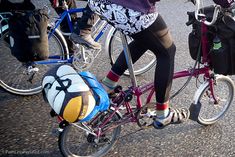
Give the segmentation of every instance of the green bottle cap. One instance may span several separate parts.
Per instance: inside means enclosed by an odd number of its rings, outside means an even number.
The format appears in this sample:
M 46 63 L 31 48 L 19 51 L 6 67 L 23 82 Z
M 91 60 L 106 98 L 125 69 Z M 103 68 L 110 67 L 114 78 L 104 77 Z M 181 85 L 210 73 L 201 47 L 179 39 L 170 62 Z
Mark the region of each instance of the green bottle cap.
M 222 46 L 221 42 L 217 43 L 213 43 L 213 49 L 216 50 L 220 49 Z

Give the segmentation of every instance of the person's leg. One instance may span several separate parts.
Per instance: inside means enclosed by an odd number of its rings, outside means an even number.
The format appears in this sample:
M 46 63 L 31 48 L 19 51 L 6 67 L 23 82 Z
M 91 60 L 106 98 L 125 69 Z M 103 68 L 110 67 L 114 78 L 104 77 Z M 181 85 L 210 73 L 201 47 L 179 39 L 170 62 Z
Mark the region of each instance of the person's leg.
M 155 120 L 154 124 L 156 128 L 161 128 L 171 123 L 178 123 L 189 118 L 189 111 L 185 109 L 177 110 L 169 109 L 169 94 L 171 87 L 174 69 L 174 58 L 176 49 L 169 32 L 167 27 L 160 14 L 156 21 L 147 29 L 143 31 L 132 36 L 135 40 L 130 45 L 130 50 L 133 62 L 137 61 L 142 54 L 149 48 L 157 57 L 157 63 L 155 73 L 155 81 L 156 101 L 157 99 L 156 108 L 156 112 L 157 116 Z M 116 85 L 119 78 L 124 72 L 127 68 L 125 60 L 125 56 L 121 53 L 108 75 L 103 80 L 103 84 L 107 85 L 109 88 L 113 88 Z
M 146 30 L 150 32 L 151 33 L 147 36 L 149 40 L 146 41 L 152 41 L 145 44 L 150 44 L 149 46 L 151 51 L 155 52 L 157 59 L 157 64 L 155 72 L 155 79 L 154 84 L 155 82 L 156 102 L 157 100 L 156 107 L 156 116 L 154 124 L 155 128 L 162 128 L 167 125 L 173 123 L 178 123 L 183 122 L 183 121 L 188 119 L 190 113 L 189 113 L 188 109 L 176 109 L 170 108 L 169 103 L 169 95 L 171 88 L 174 70 L 174 60 L 176 49 L 172 39 L 168 28 L 161 16 L 159 15 L 156 21 Z
M 78 27 L 79 29 L 74 31 L 71 36 L 71 38 L 74 42 L 78 43 L 82 43 L 85 44 L 90 47 L 94 49 L 101 49 L 101 47 L 100 43 L 94 41 L 94 40 L 91 35 L 92 26 L 94 25 L 95 19 L 97 15 L 94 14 L 91 10 L 88 5 L 87 5 L 80 20 L 78 20 Z
M 107 91 L 113 90 L 117 85 L 117 83 L 120 77 L 127 69 L 128 68 L 127 65 L 124 53 L 123 51 L 119 56 L 116 61 L 107 75 L 102 81 L 103 84 L 109 88 L 106 88 Z M 128 45 L 131 55 L 133 63 L 134 63 L 148 50 L 146 46 L 141 41 L 135 40 Z
M 69 38 L 70 32 L 71 34 L 70 29 L 68 23 L 67 18 L 64 18 L 60 25 L 60 29 L 63 35 L 64 36 L 68 46 L 69 52 L 71 54 L 73 54 L 76 48 L 72 41 Z M 58 15 L 62 14 L 64 11 L 62 0 L 54 1 L 55 0 L 50 0 L 52 6 L 55 10 Z M 67 0 L 67 4 L 69 9 L 77 8 L 75 0 Z M 78 17 L 77 16 L 76 14 L 71 14 L 71 19 L 74 24 L 76 22 Z

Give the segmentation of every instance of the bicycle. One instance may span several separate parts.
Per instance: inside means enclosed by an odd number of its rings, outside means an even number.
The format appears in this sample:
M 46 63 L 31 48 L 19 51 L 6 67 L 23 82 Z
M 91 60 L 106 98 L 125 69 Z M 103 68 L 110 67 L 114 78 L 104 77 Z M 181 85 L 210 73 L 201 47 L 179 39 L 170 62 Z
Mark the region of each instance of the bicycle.
M 1 64 L 0 69 L 1 69 L 0 86 L 9 92 L 20 95 L 30 95 L 39 93 L 42 90 L 41 81 L 43 74 L 55 64 L 71 63 L 78 71 L 82 71 L 86 69 L 90 68 L 94 60 L 99 54 L 100 51 L 94 51 L 90 49 L 83 45 L 76 44 L 77 49 L 75 54 L 69 54 L 68 46 L 62 32 L 59 31 L 58 28 L 63 19 L 67 18 L 68 24 L 69 24 L 70 32 L 73 32 L 73 27 L 71 19 L 70 14 L 82 12 L 84 8 L 78 8 L 76 9 L 65 10 L 57 20 L 53 23 L 49 24 L 48 28 L 49 46 L 49 50 L 50 54 L 48 60 L 34 62 L 32 63 L 23 64 L 17 60 L 14 56 L 12 56 L 9 49 L 1 53 L 0 54 L 0 58 L 6 64 Z M 104 46 L 105 51 L 109 56 L 111 65 L 116 59 L 114 52 L 116 53 L 115 49 L 120 53 L 122 49 L 118 46 L 120 42 L 118 32 L 105 21 L 99 18 L 94 25 L 94 29 L 93 34 L 95 41 L 100 40 L 107 30 L 107 34 Z M 0 28 L 1 38 L 0 43 L 0 47 L 3 49 L 9 47 L 9 43 L 8 26 L 7 21 L 12 14 L 13 13 L 8 12 L 6 13 L 0 13 Z M 136 67 L 135 74 L 139 75 L 149 70 L 156 64 L 156 60 L 150 52 L 145 55 L 141 61 L 143 66 L 137 66 L 140 64 L 136 63 Z M 129 75 L 128 71 L 124 74 Z
M 118 95 L 110 100 L 110 108 L 108 111 L 99 113 L 91 120 L 87 122 L 78 123 L 73 123 L 69 124 L 60 117 L 58 117 L 60 123 L 59 128 L 59 148 L 63 156 L 103 156 L 110 150 L 117 140 L 121 131 L 121 125 L 127 124 L 131 122 L 137 123 L 139 127 L 144 129 L 152 127 L 153 117 L 156 115 L 154 106 L 144 105 L 140 97 L 149 91 L 145 104 L 150 104 L 151 101 L 154 94 L 154 83 L 149 83 L 141 86 L 137 86 L 135 75 L 134 75 L 132 62 L 130 58 L 130 53 L 128 49 L 126 36 L 121 35 L 128 65 L 132 82 L 132 85 L 125 90 L 123 90 L 121 86 L 116 87 L 114 91 Z M 198 62 L 198 58 L 193 68 L 186 70 L 175 72 L 173 79 L 188 77 L 187 83 L 183 86 L 186 86 L 193 76 L 197 79 L 202 75 L 203 81 L 195 93 L 192 104 L 189 109 L 191 113 L 190 118 L 191 120 L 196 121 L 200 124 L 205 126 L 214 124 L 221 119 L 229 108 L 233 100 L 234 94 L 234 84 L 230 77 L 227 76 L 214 74 L 209 65 L 210 61 L 207 57 L 208 51 L 204 47 L 206 43 L 202 42 L 202 48 L 198 53 L 202 52 L 202 62 Z M 196 0 L 197 9 L 195 13 L 196 20 L 202 24 L 202 34 L 201 41 L 207 41 L 206 28 L 216 22 L 221 7 L 217 5 L 214 6 L 214 11 L 213 18 L 211 22 L 205 20 L 205 18 L 199 19 L 198 18 L 200 6 L 200 0 Z M 136 106 L 134 109 L 130 103 L 134 96 L 136 97 Z M 195 68 L 200 65 L 201 63 L 201 67 Z M 124 112 L 121 108 L 125 108 Z M 174 94 L 171 99 L 175 96 Z

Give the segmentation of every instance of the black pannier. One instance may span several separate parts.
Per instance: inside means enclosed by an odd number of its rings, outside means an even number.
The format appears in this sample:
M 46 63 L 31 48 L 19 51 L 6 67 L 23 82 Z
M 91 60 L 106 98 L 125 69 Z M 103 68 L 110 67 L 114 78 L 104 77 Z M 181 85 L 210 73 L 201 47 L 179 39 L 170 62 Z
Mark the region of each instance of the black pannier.
M 48 25 L 48 16 L 46 10 L 40 9 L 36 10 L 30 11 L 15 11 L 13 16 L 9 18 L 9 26 L 10 46 L 12 54 L 13 55 L 20 61 L 23 62 L 29 62 L 34 61 L 43 60 L 47 59 L 49 54 L 48 45 L 47 27 Z
M 213 69 L 215 73 L 219 74 L 228 75 L 234 75 L 235 73 L 235 22 L 231 17 L 224 15 L 219 15 L 219 17 L 216 23 L 212 26 L 208 26 L 208 32 L 207 32 L 209 51 L 208 56 L 207 56 L 211 62 L 209 63 L 211 68 Z M 198 55 L 198 60 L 200 63 L 202 55 L 201 46 L 201 28 L 200 23 L 195 20 L 194 13 L 192 14 L 193 13 L 189 14 L 189 22 L 191 19 L 193 25 L 193 29 L 191 33 L 190 33 L 188 37 L 189 47 L 190 54 L 193 59 L 196 60 Z M 211 17 L 212 17 L 214 9 L 212 6 L 210 7 L 204 8 L 205 13 Z M 220 44 L 219 50 L 215 49 L 214 45 L 213 40 L 215 41 L 215 39 L 218 39 Z
M 189 50 L 191 58 L 195 60 L 196 60 L 197 58 L 200 63 L 202 58 L 201 35 L 201 23 L 196 20 L 195 17 L 195 12 L 188 12 L 187 15 L 188 13 L 189 20 L 187 25 L 191 25 L 192 23 L 192 31 L 190 32 L 188 36 L 188 40 Z M 203 8 L 204 13 L 205 13 L 208 18 L 208 20 L 211 20 L 213 16 L 213 12 L 214 10 L 212 6 L 207 7 Z M 209 46 L 212 46 L 212 41 L 214 36 L 214 32 L 213 27 L 209 27 L 211 28 L 208 28 L 207 36 L 209 44 Z M 201 54 L 198 54 L 199 53 Z
M 212 68 L 213 68 L 215 73 L 219 74 L 228 75 L 234 75 L 235 73 L 235 28 L 235 22 L 231 17 L 227 16 L 223 16 L 221 20 L 217 22 L 215 26 L 217 31 L 216 32 L 216 36 L 220 39 L 221 43 L 221 46 L 220 51 L 217 51 L 212 48 L 210 52 L 210 55 L 212 64 Z
M 14 1 L 10 0 L 0 0 L 0 12 L 9 12 L 19 10 L 34 10 L 35 8 L 34 4 L 30 1 L 32 0 L 12 0 Z

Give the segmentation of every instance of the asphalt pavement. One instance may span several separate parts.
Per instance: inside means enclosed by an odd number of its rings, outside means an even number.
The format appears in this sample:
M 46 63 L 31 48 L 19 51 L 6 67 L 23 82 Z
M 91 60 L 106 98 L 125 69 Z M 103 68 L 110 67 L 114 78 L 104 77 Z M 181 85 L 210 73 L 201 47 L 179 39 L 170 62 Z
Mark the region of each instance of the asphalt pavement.
M 175 157 L 201 156 L 210 157 L 235 157 L 235 115 L 234 117 L 235 108 L 233 102 L 229 110 L 224 118 L 214 125 L 205 127 L 193 121 L 189 121 L 183 124 L 171 125 L 161 130 L 151 129 L 139 131 L 138 126 L 134 123 L 123 126 L 121 136 L 110 152 L 105 156 L 110 157 L 162 157 L 160 156 Z M 57 128 L 58 124 L 55 118 L 51 118 L 49 114 L 50 110 L 49 104 L 45 103 L 42 97 L 41 93 L 33 96 L 18 96 L 7 92 L 0 88 L 0 156 L 29 157 L 33 156 L 40 157 L 60 157 L 61 155 L 59 151 L 57 141 L 59 139 L 51 134 L 53 128 Z M 165 19 L 170 29 L 177 48 L 177 52 L 175 62 L 175 70 L 188 69 L 194 62 L 189 55 L 187 43 L 187 36 L 191 28 L 186 26 L 187 18 L 186 12 L 194 9 L 193 5 L 189 3 L 185 3 L 185 0 L 164 0 L 159 3 L 158 8 L 159 11 Z M 193 97 L 196 87 L 193 79 L 185 90 L 176 97 L 171 103 L 178 107 L 189 107 L 192 102 Z M 102 78 L 110 67 L 107 54 L 101 53 L 96 60 L 91 70 L 98 78 Z M 137 77 L 138 83 L 141 84 L 151 81 L 153 78 L 154 69 L 152 69 L 143 75 Z M 179 79 L 173 82 L 172 93 L 178 90 L 187 79 Z M 123 76 L 120 83 L 124 88 L 130 84 L 128 77 Z M 39 1 L 34 0 L 38 7 L 49 2 L 43 0 Z M 1 49 L 0 52 L 5 50 Z M 0 69 L 0 75 L 2 69 Z

